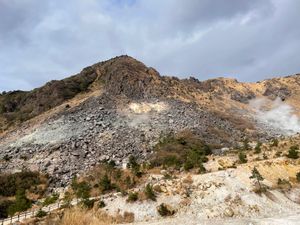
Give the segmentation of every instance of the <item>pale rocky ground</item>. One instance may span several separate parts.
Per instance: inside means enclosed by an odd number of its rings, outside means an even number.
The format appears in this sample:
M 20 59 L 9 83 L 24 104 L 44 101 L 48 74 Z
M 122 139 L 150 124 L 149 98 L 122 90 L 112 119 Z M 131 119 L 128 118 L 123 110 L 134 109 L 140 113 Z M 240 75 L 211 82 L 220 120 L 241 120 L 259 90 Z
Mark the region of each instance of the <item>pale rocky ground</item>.
M 229 169 L 207 173 L 202 175 L 194 175 L 182 174 L 171 180 L 165 180 L 162 175 L 153 175 L 149 177 L 149 182 L 157 186 L 161 187 L 162 193 L 158 194 L 157 202 L 150 201 L 146 201 L 134 203 L 127 203 L 125 198 L 117 195 L 104 199 L 107 205 L 104 209 L 111 214 L 127 212 L 132 212 L 135 216 L 135 224 L 145 225 L 164 224 L 185 224 L 189 225 L 198 224 L 283 224 L 299 224 L 300 216 L 300 190 L 298 185 L 294 183 L 295 175 L 300 169 L 299 162 L 293 162 L 284 158 L 277 158 L 277 159 L 254 162 L 240 165 L 235 169 Z M 267 185 L 270 189 L 265 193 L 260 195 L 253 192 L 254 184 L 249 177 L 254 166 L 256 166 L 264 178 L 263 184 Z M 173 217 L 169 218 L 162 218 L 158 213 L 156 209 L 161 203 L 165 203 L 177 211 Z M 278 178 L 289 180 L 293 185 L 294 189 L 278 189 L 277 184 Z

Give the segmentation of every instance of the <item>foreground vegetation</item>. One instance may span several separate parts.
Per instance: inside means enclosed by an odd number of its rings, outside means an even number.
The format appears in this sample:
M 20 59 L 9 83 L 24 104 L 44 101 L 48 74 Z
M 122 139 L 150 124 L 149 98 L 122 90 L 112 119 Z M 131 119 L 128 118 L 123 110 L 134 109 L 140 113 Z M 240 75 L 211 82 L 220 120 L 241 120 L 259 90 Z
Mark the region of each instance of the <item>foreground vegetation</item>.
M 154 147 L 154 152 L 148 162 L 141 163 L 134 155 L 130 156 L 128 160 L 127 169 L 120 169 L 113 160 L 103 162 L 88 173 L 82 177 L 74 177 L 69 189 L 65 194 L 63 209 L 64 213 L 60 215 L 59 224 L 91 224 L 96 220 L 99 225 L 104 218 L 110 221 L 133 221 L 135 216 L 131 213 L 127 213 L 110 216 L 101 209 L 110 204 L 104 199 L 93 199 L 90 197 L 97 197 L 115 192 L 121 193 L 129 205 L 139 201 L 158 201 L 157 212 L 162 217 L 175 215 L 176 211 L 172 207 L 159 201 L 162 190 L 156 185 L 148 179 L 149 174 L 159 173 L 166 180 L 172 179 L 184 171 L 188 171 L 191 173 L 199 173 L 210 172 L 211 168 L 206 171 L 207 164 L 203 164 L 209 160 L 211 164 L 217 164 L 216 160 L 219 156 L 211 155 L 211 148 L 200 140 L 196 135 L 189 133 L 182 133 L 177 135 L 171 134 L 163 137 L 159 143 Z M 20 173 L 0 176 L 0 193 L 1 197 L 0 206 L 0 214 L 2 218 L 30 208 L 33 203 L 44 194 L 46 183 L 43 176 L 36 173 L 24 171 Z M 298 145 L 294 144 L 285 146 L 285 151 L 282 150 L 282 142 L 273 140 L 270 144 L 257 143 L 251 146 L 247 139 L 239 148 L 228 152 L 228 156 L 233 155 L 236 159 L 235 164 L 239 164 L 248 163 L 248 165 L 255 161 L 276 158 L 280 149 L 280 156 L 288 158 L 294 162 L 298 159 Z M 253 165 L 251 169 L 249 178 L 255 187 L 253 191 L 259 194 L 266 194 L 271 187 L 267 187 L 264 183 L 265 173 L 261 173 L 261 168 Z M 277 187 L 281 189 L 287 188 L 291 188 L 296 182 L 300 182 L 300 170 L 292 180 L 282 178 L 278 178 Z M 47 206 L 57 202 L 58 198 L 57 194 L 53 193 L 44 199 L 42 206 Z M 52 218 L 44 211 L 40 210 L 36 216 L 48 220 Z M 75 208 L 70 204 L 73 198 L 78 199 L 79 205 Z M 93 219 L 86 217 L 77 211 L 83 212 L 88 215 L 92 213 L 95 215 Z M 71 219 L 75 212 L 81 216 L 75 220 Z M 53 220 L 50 224 L 57 224 Z M 190 195 L 187 192 L 187 199 Z
M 31 207 L 32 203 L 33 202 L 42 197 L 45 193 L 47 186 L 47 177 L 40 174 L 36 172 L 25 171 L 12 174 L 4 174 L 0 175 L 0 218 L 5 218 L 14 215 L 15 213 L 24 211 Z

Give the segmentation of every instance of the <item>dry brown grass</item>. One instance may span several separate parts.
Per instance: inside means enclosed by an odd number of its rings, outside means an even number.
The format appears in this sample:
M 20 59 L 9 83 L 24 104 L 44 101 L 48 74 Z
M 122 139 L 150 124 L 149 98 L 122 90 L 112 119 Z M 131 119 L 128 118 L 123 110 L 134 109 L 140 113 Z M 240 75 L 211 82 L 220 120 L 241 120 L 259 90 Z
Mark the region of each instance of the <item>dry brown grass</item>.
M 88 211 L 84 209 L 80 208 L 73 208 L 75 209 L 70 209 L 65 212 L 63 217 L 60 223 L 58 224 L 63 225 L 84 225 L 82 224 L 89 225 L 101 225 L 114 224 L 115 222 L 114 218 L 110 216 L 102 211 L 96 211 L 94 210 Z
M 76 207 L 77 208 L 67 209 L 63 214 L 63 215 L 59 221 L 54 222 L 53 220 L 51 221 L 45 221 L 46 224 L 67 225 L 106 225 L 124 223 L 129 223 L 134 222 L 134 214 L 129 212 L 124 212 L 124 214 L 117 213 L 114 217 L 108 214 L 102 210 L 98 209 L 87 210 L 82 208 Z

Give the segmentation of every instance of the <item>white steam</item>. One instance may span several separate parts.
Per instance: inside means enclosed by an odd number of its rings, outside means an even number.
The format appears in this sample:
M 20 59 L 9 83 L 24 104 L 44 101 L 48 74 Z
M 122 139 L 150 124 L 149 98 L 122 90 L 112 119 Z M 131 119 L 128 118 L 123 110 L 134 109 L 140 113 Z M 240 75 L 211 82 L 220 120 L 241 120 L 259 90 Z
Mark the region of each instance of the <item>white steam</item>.
M 300 118 L 296 115 L 293 107 L 286 103 L 281 101 L 278 97 L 274 102 L 264 98 L 259 99 L 251 100 L 250 104 L 256 112 L 257 119 L 262 123 L 268 127 L 274 129 L 284 135 L 292 135 L 300 132 Z

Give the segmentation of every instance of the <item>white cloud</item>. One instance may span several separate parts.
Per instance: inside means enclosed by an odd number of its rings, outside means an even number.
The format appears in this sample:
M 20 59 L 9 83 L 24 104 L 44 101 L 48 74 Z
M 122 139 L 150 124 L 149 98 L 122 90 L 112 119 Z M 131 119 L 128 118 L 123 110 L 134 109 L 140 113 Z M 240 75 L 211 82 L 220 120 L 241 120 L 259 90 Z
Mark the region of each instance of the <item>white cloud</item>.
M 61 78 L 78 72 L 85 66 L 122 54 L 129 54 L 144 62 L 148 65 L 157 68 L 162 74 L 177 75 L 182 77 L 193 75 L 201 79 L 205 79 L 216 76 L 234 76 L 241 80 L 258 80 L 271 76 L 296 73 L 300 71 L 300 66 L 297 60 L 297 55 L 300 50 L 298 38 L 300 34 L 300 22 L 298 18 L 299 1 L 295 0 L 280 1 L 276 0 L 221 0 L 217 3 L 209 0 L 192 0 L 184 1 L 178 0 L 154 1 L 142 0 L 113 1 L 105 0 L 70 0 L 62 1 L 56 0 L 45 2 L 34 0 L 0 0 L 0 12 L 1 16 L 0 27 L 0 81 L 5 79 L 10 84 L 0 84 L 0 90 L 9 89 L 28 89 L 41 85 L 48 80 Z M 23 86 L 23 81 L 28 84 Z

